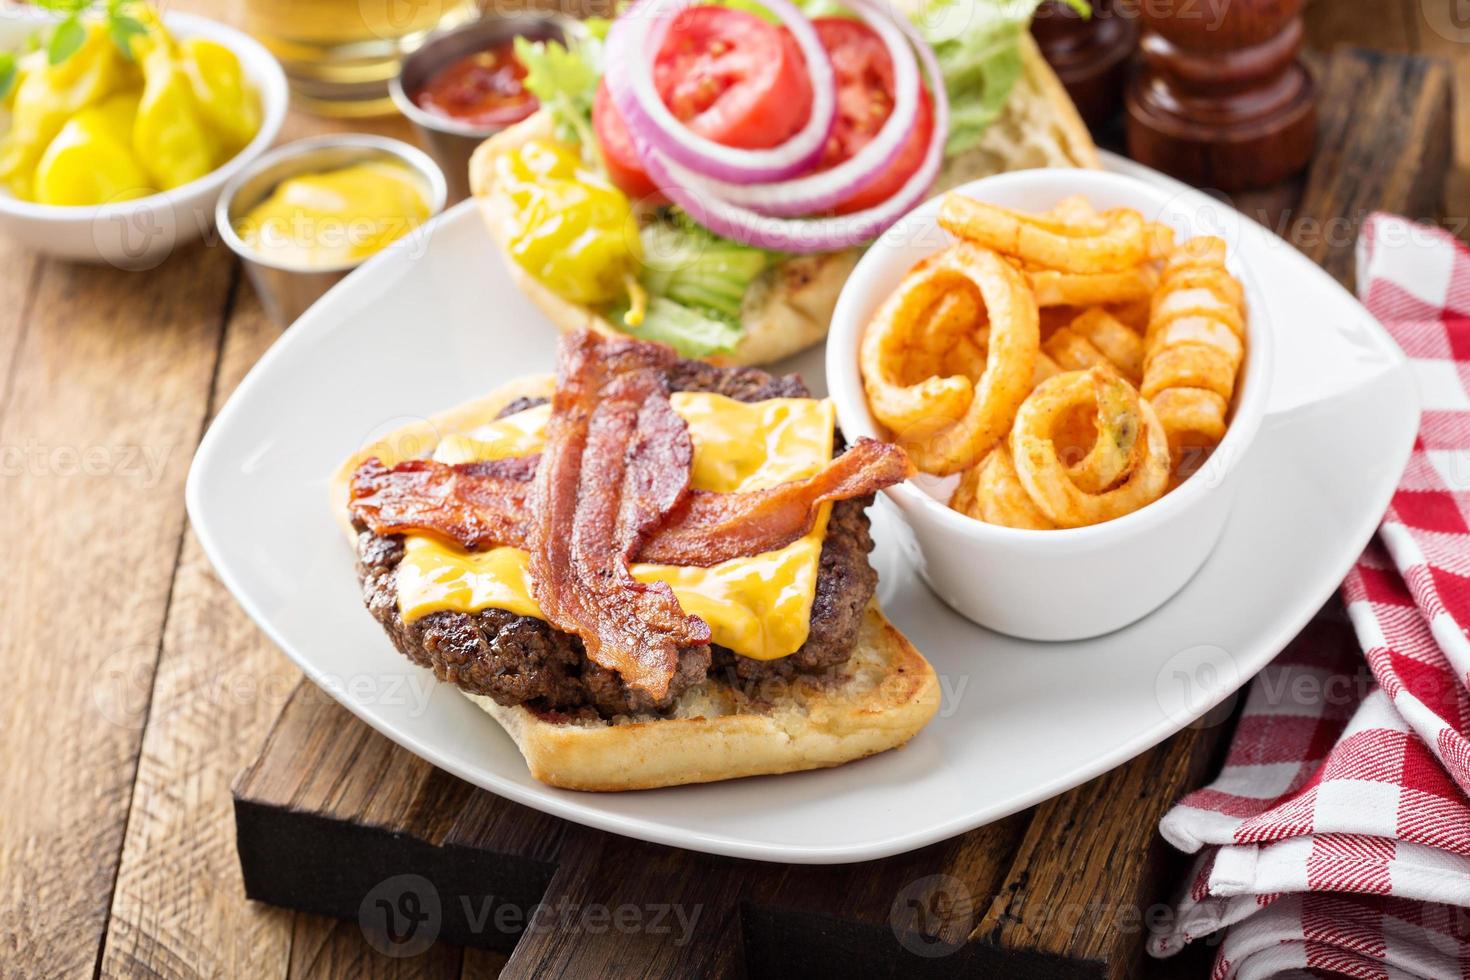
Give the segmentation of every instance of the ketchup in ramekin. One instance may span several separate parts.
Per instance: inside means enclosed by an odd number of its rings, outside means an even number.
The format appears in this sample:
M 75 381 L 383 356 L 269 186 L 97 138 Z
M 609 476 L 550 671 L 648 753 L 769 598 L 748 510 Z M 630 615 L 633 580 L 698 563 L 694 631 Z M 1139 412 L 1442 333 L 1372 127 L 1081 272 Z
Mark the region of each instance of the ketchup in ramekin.
M 476 127 L 503 127 L 524 119 L 537 109 L 539 101 L 522 86 L 527 71 L 515 56 L 513 40 L 507 40 L 456 59 L 434 73 L 412 98 L 415 104 L 426 111 Z
M 531 42 L 555 42 L 564 46 L 582 28 L 564 15 L 544 13 L 492 14 L 432 36 L 403 60 L 399 75 L 389 83 L 394 104 L 412 124 L 418 140 L 441 166 L 448 184 L 450 202 L 456 202 L 469 196 L 468 164 L 473 154 L 485 139 L 535 113 L 539 102 L 524 88 L 525 68 L 514 55 L 514 44 L 519 37 Z

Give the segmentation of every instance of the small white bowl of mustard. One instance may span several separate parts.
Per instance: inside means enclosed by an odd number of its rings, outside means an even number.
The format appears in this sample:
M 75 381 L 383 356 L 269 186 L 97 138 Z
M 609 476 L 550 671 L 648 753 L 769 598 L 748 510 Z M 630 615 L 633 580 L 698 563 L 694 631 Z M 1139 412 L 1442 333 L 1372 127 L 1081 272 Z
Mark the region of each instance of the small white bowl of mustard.
M 427 154 L 400 141 L 361 133 L 303 139 L 265 154 L 224 189 L 215 211 L 220 238 L 240 257 L 267 313 L 281 326 L 293 322 L 313 302 L 365 260 L 398 240 L 415 236 L 446 205 L 447 189 L 443 173 Z

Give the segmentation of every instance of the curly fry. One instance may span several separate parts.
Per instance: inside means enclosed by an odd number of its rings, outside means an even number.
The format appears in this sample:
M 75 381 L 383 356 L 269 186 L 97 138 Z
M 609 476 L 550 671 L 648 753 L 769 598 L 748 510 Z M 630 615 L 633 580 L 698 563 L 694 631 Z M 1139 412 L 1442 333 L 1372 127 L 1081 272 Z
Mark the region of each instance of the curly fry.
M 1032 390 L 1047 379 L 1062 372 L 1063 368 L 1046 353 L 1042 351 L 1038 355 L 1033 373 Z
M 1103 226 L 1097 211 L 1085 195 L 1075 194 L 1062 199 L 1048 211 L 1043 213 L 1043 217 L 1068 226 L 1101 230 Z
M 1042 345 L 1043 352 L 1050 356 L 1062 370 L 1086 370 L 1095 366 L 1110 366 L 1110 361 L 1102 352 L 1089 341 L 1068 327 L 1062 327 L 1055 331 Z
M 1186 316 L 1166 322 L 1154 332 L 1148 342 L 1148 351 L 1150 356 L 1162 349 L 1185 344 L 1196 344 L 1212 348 L 1220 352 L 1230 362 L 1232 374 L 1240 366 L 1246 349 L 1240 337 L 1222 320 L 1207 316 Z
M 1193 451 L 1214 446 L 1225 435 L 1228 404 L 1217 392 L 1197 388 L 1173 387 L 1160 392 L 1150 401 L 1169 438 L 1171 453 L 1177 464 L 1181 457 Z
M 1200 456 L 1198 450 L 1207 450 L 1224 436 L 1228 407 L 1246 350 L 1244 289 L 1225 268 L 1226 246 L 1222 239 L 1205 235 L 1181 243 L 1166 263 L 1152 306 L 1145 342 L 1146 353 L 1142 393 L 1153 405 L 1168 436 L 1175 469 L 1179 471 L 1187 456 Z
M 978 292 L 966 283 L 944 294 L 932 309 L 923 332 L 923 343 L 936 368 L 929 374 L 958 375 L 977 380 L 983 371 L 985 360 L 985 347 L 978 334 L 983 330 L 984 310 Z
M 1003 437 L 1030 388 L 1039 346 L 1037 309 L 1019 274 L 992 251 L 961 241 L 927 260 L 924 266 L 909 275 L 878 312 L 864 336 L 860 349 L 860 365 L 873 414 L 894 432 L 897 439 L 922 470 L 944 476 L 971 467 Z M 985 366 L 977 381 L 956 374 L 905 387 L 895 385 L 892 359 L 901 353 L 923 299 L 941 290 L 946 280 L 972 282 L 982 297 L 988 319 Z
M 1125 271 L 1140 264 L 1148 257 L 1148 237 L 1142 217 L 1135 211 L 1118 210 L 1101 217 L 1101 229 L 1095 225 L 1082 228 L 1052 219 L 1017 212 L 951 193 L 941 201 L 938 219 L 940 226 L 957 236 L 1043 267 L 1071 273 L 1096 273 Z
M 1113 317 L 1132 330 L 1141 335 L 1147 330 L 1152 299 L 1151 295 L 1140 300 L 1117 304 L 1107 304 L 1106 311 Z
M 860 366 L 871 409 L 922 471 L 937 475 L 962 474 L 950 507 L 987 523 L 1029 529 L 1079 527 L 1118 518 L 1155 500 L 1188 475 L 1222 438 L 1247 343 L 1244 289 L 1226 269 L 1226 243 L 1210 235 L 1177 241 L 1173 229 L 1124 207 L 1099 211 L 1082 195 L 1068 196 L 1040 214 L 1026 214 L 950 193 L 940 204 L 938 221 L 960 242 L 917 263 L 875 316 L 859 348 Z
M 1213 236 L 1197 236 L 1179 244 L 1169 258 L 1167 269 L 1178 269 L 1196 265 L 1215 268 L 1224 268 L 1226 257 L 1226 245 L 1223 239 Z
M 1173 229 L 1166 225 L 1155 222 L 1146 224 L 1146 233 L 1148 240 L 1148 259 L 1152 261 L 1168 259 L 1175 251 L 1175 235 Z
M 1035 505 L 1019 481 L 1009 449 L 1003 442 L 992 450 L 981 463 L 965 472 L 949 505 L 957 511 L 990 524 L 1025 529 L 1052 529 L 1056 527 Z
M 1215 347 L 1193 343 L 1183 343 L 1159 348 L 1147 358 L 1142 392 L 1150 400 L 1166 389 L 1181 387 L 1203 388 L 1212 391 L 1228 400 L 1232 394 L 1235 380 L 1235 367 L 1227 354 Z
M 1059 457 L 1051 434 L 1054 426 L 1064 413 L 1078 404 L 1098 403 L 1098 385 L 1112 382 L 1127 385 L 1104 368 L 1086 372 L 1071 372 L 1049 379 L 1021 405 L 1009 442 L 1019 481 L 1037 508 L 1051 521 L 1061 527 L 1077 527 L 1099 523 L 1125 515 L 1157 499 L 1167 488 L 1171 467 L 1168 440 L 1158 419 L 1148 401 L 1136 400 L 1137 410 L 1131 421 L 1135 440 L 1140 422 L 1144 437 L 1142 453 L 1115 487 L 1093 494 L 1074 483 L 1068 469 Z M 1115 441 L 1125 432 L 1115 414 L 1099 418 L 1099 443 L 1106 437 Z M 1100 403 L 1108 413 L 1116 412 L 1112 396 Z
M 1166 268 L 1157 285 L 1172 291 L 1194 287 L 1206 289 L 1215 294 L 1220 300 L 1238 308 L 1244 308 L 1244 294 L 1240 283 L 1222 268 L 1198 265 L 1184 265 Z
M 1096 369 L 1090 372 L 1093 380 L 1096 405 L 1095 439 L 1087 455 L 1066 470 L 1069 478 L 1083 493 L 1099 494 L 1111 487 L 1133 470 L 1145 445 L 1139 437 L 1140 404 L 1137 390 L 1107 369 Z
M 1243 338 L 1245 333 L 1244 318 L 1241 308 L 1218 297 L 1214 291 L 1198 287 L 1191 287 L 1175 290 L 1165 285 L 1155 295 L 1151 310 L 1148 339 L 1161 327 L 1178 318 L 1193 316 L 1205 316 L 1217 318 L 1227 325 L 1239 336 Z
M 1100 351 L 1123 376 L 1136 385 L 1141 378 L 1144 358 L 1144 341 L 1142 336 L 1102 308 L 1092 308 L 1079 315 L 1070 325 L 1070 330 L 1089 341 L 1093 347 Z
M 1147 265 L 1121 271 L 1084 274 L 1063 272 L 1049 269 L 1029 271 L 1025 274 L 1035 293 L 1038 306 L 1088 306 L 1136 301 L 1150 296 L 1157 280 L 1156 274 Z
M 921 328 L 927 323 L 923 318 L 954 284 L 955 273 L 942 263 L 928 262 L 908 274 L 880 309 L 865 334 L 860 349 L 860 363 L 871 410 L 880 423 L 899 433 L 937 418 L 953 421 L 962 417 L 973 400 L 974 382 L 962 375 L 941 376 L 903 369 L 906 362 L 926 358 Z M 929 357 L 931 368 L 938 366 Z

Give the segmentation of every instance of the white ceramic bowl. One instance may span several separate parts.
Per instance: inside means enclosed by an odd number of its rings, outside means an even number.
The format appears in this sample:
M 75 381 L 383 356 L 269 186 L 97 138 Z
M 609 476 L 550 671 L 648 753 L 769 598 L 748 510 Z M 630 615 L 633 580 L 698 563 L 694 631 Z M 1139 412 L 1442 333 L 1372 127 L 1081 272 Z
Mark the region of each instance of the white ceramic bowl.
M 1271 326 L 1261 291 L 1237 258 L 1238 213 L 1198 192 L 1172 194 L 1128 177 L 1104 172 L 1050 169 L 1019 172 L 981 179 L 954 192 L 1016 209 L 1039 212 L 1071 194 L 1084 193 L 1097 208 L 1128 207 L 1172 226 L 1181 238 L 1214 233 L 1227 240 L 1229 269 L 1244 284 L 1248 307 L 1248 349 L 1227 435 L 1205 466 L 1182 485 L 1150 505 L 1114 521 L 1076 529 L 1037 531 L 989 525 L 957 513 L 912 481 L 885 490 L 886 498 L 896 505 L 913 536 L 905 544 L 926 582 L 950 607 L 983 626 L 1028 639 L 1061 641 L 1092 637 L 1116 630 L 1152 612 L 1180 589 L 1201 566 L 1220 537 L 1238 487 L 1239 461 L 1247 452 L 1264 416 L 1272 364 Z M 827 382 L 846 436 L 885 436 L 869 412 L 858 367 L 858 344 L 872 314 L 914 263 L 953 240 L 937 226 L 938 197 L 914 210 L 870 248 L 849 279 L 836 306 L 826 354 Z
M 128 201 L 96 206 L 65 207 L 20 201 L 0 188 L 0 231 L 35 251 L 60 258 L 89 262 L 100 262 L 131 269 L 153 269 L 178 247 L 214 229 L 214 206 L 225 184 L 274 142 L 284 120 L 289 100 L 286 78 L 278 62 L 261 45 L 239 31 L 202 17 L 170 12 L 164 18 L 167 28 L 179 38 L 200 37 L 225 45 L 236 54 L 261 99 L 262 123 L 258 134 L 235 157 L 207 175 L 172 190 Z M 29 35 L 51 23 L 45 16 L 29 12 L 0 15 L 0 50 L 20 50 Z

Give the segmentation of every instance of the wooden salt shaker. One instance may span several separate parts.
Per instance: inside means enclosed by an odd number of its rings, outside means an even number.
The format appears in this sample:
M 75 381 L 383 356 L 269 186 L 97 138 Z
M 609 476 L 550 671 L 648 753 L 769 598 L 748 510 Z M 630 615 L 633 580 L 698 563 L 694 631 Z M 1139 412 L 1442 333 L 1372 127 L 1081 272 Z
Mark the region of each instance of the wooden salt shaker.
M 1315 85 L 1298 57 L 1303 38 L 1300 0 L 1146 0 L 1138 5 L 1144 29 L 1140 45 L 1143 64 L 1127 89 L 1127 144 L 1132 157 L 1195 185 L 1230 191 L 1269 186 L 1301 170 L 1310 158 L 1315 142 Z

